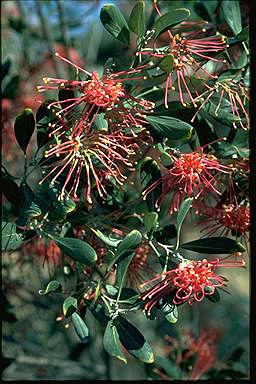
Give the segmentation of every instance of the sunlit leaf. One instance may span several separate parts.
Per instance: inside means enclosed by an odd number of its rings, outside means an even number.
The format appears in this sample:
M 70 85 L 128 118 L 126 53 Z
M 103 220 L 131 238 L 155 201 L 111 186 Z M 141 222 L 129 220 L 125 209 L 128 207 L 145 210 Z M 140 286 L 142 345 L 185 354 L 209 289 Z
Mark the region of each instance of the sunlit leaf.
M 115 326 L 112 321 L 109 321 L 105 330 L 104 336 L 103 339 L 103 345 L 106 351 L 111 355 L 121 360 L 127 364 L 127 359 L 125 358 L 119 338 L 118 333 Z

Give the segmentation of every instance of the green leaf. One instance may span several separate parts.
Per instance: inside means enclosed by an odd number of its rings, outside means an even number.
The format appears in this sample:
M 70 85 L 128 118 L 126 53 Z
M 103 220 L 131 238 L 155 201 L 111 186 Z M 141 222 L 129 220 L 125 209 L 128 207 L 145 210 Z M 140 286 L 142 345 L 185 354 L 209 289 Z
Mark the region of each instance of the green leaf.
M 144 1 L 138 1 L 133 8 L 129 18 L 128 24 L 131 30 L 138 35 L 138 36 L 143 37 L 145 29 L 145 16 L 144 14 L 145 10 L 145 6 Z
M 91 300 L 89 307 L 88 307 L 91 312 L 96 319 L 102 324 L 102 326 L 106 327 L 108 323 L 109 319 L 110 320 L 109 316 L 106 316 L 103 308 L 102 305 L 101 305 L 97 303 L 96 306 Z
M 236 35 L 236 39 L 240 41 L 248 41 L 249 39 L 249 26 L 246 26 L 246 27 L 242 29 L 242 31 L 238 34 Z
M 243 76 L 243 72 L 240 67 L 240 69 L 232 69 L 225 71 L 222 72 L 218 78 L 218 81 L 222 81 L 233 80 L 233 79 L 237 81 L 241 80 L 242 76 Z
M 194 252 L 212 254 L 231 254 L 237 252 L 245 252 L 245 247 L 241 243 L 235 240 L 225 237 L 210 237 L 208 238 L 204 238 L 186 243 L 181 245 L 181 248 L 189 250 Z
M 103 25 L 108 32 L 113 36 L 118 39 L 126 45 L 129 46 L 130 37 L 128 25 L 124 17 L 118 8 L 113 4 L 105 4 L 102 8 L 100 14 L 100 18 Z
M 184 8 L 179 8 L 181 9 L 176 9 L 159 17 L 156 21 L 153 27 L 155 31 L 155 38 L 157 38 L 160 34 L 174 26 L 185 20 L 190 16 L 190 12 L 189 10 Z
M 162 308 L 161 308 L 165 316 L 166 320 L 173 324 L 177 322 L 178 320 L 178 310 L 176 305 L 168 304 L 167 304 Z
M 21 148 L 25 155 L 27 147 L 31 138 L 35 128 L 35 119 L 32 110 L 28 108 L 25 109 L 25 110 L 16 116 L 15 125 L 14 123 L 14 128 L 16 139 Z
M 106 351 L 111 355 L 116 357 L 121 360 L 127 364 L 127 360 L 124 355 L 119 338 L 116 327 L 114 326 L 112 321 L 109 321 L 105 330 L 104 336 L 103 339 L 103 345 Z
M 1 250 L 4 251 L 9 251 L 17 249 L 20 245 L 22 243 L 23 239 L 22 233 L 17 233 L 17 229 L 16 225 L 12 223 L 8 223 L 4 221 L 2 221 L 1 230 Z
M 174 58 L 172 54 L 168 54 L 161 60 L 159 64 L 160 68 L 166 72 L 168 74 L 172 72 L 174 64 Z
M 153 363 L 155 359 L 154 356 L 153 351 L 149 344 L 139 330 L 126 320 L 126 319 L 119 315 L 113 321 L 113 323 L 116 327 L 119 337 L 121 344 L 126 348 L 129 353 L 141 361 L 149 364 Z
M 141 233 L 137 230 L 132 230 L 120 243 L 117 248 L 116 256 L 117 254 L 119 257 L 125 253 L 133 250 L 139 245 L 142 239 L 142 237 Z
M 65 317 L 69 317 L 70 316 L 76 311 L 78 306 L 77 301 L 77 299 L 71 296 L 70 296 L 66 298 L 63 303 L 63 313 Z
M 176 221 L 177 237 L 177 242 L 176 249 L 178 248 L 179 244 L 179 239 L 181 227 L 184 220 L 191 206 L 191 205 L 193 198 L 186 198 L 182 203 L 179 210 Z
M 119 293 L 117 299 L 118 300 L 121 294 L 122 289 L 124 285 L 129 265 L 135 255 L 135 252 L 132 252 L 131 254 L 124 259 L 121 260 L 117 265 L 117 278 L 116 283 L 119 287 Z
M 95 264 L 97 260 L 97 255 L 94 249 L 87 243 L 79 239 L 71 238 L 65 238 L 67 237 L 62 238 L 55 236 L 51 236 L 52 239 L 58 246 L 66 255 L 71 257 L 74 260 L 86 265 L 91 266 Z
M 2 164 L 1 169 L 1 191 L 10 203 L 14 205 L 14 206 L 18 208 L 21 204 L 21 195 L 19 186 L 15 183 L 14 179 L 5 168 Z
M 89 339 L 89 330 L 83 319 L 80 316 L 80 315 L 75 312 L 72 315 L 72 321 L 76 332 L 78 336 L 81 340 L 82 342 L 87 343 Z
M 107 245 L 115 248 L 119 245 L 118 244 L 123 240 L 112 239 L 108 239 L 110 238 L 106 236 L 99 230 L 98 229 L 96 230 L 92 228 L 91 229 L 95 235 Z
M 146 212 L 144 215 L 143 221 L 146 229 L 147 233 L 151 231 L 152 229 L 156 228 L 156 227 L 158 220 L 158 214 L 155 212 Z
M 61 283 L 55 280 L 54 280 L 50 282 L 49 282 L 45 290 L 39 290 L 39 294 L 41 295 L 45 295 L 50 293 L 58 291 L 62 291 L 62 287 Z
M 182 140 L 187 140 L 191 137 L 193 129 L 191 125 L 176 118 L 167 116 L 146 116 L 146 118 L 150 124 L 149 129 L 158 135 L 163 138 L 168 138 L 175 141 Z
M 236 35 L 240 33 L 242 29 L 241 15 L 239 1 L 237 0 L 222 0 L 222 8 L 225 20 L 229 26 L 235 34 Z
M 151 159 L 152 158 L 146 158 L 141 167 L 141 179 L 145 178 L 144 177 L 144 174 L 146 174 L 146 180 L 147 182 L 144 188 L 144 192 L 145 191 L 154 183 L 161 180 L 161 172 L 159 167 L 156 161 Z M 159 183 L 151 192 L 146 195 L 146 199 L 147 207 L 149 211 L 154 211 L 155 209 L 155 205 L 158 199 L 162 192 L 162 182 L 159 182 Z
M 37 197 L 35 194 L 26 182 L 22 182 L 21 187 L 20 185 L 21 197 L 23 204 L 21 208 L 21 213 L 24 217 L 29 219 L 31 218 L 35 218 L 41 215 L 42 211 Z

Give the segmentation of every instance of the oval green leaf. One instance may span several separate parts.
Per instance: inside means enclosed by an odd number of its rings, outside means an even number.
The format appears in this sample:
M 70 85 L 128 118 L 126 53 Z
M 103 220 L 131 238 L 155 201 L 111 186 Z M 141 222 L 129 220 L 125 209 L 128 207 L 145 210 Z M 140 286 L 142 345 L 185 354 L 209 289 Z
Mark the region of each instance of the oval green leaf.
M 55 237 L 52 236 L 51 238 L 66 255 L 71 257 L 74 260 L 82 263 L 86 265 L 90 266 L 94 265 L 97 260 L 97 255 L 94 249 L 87 243 L 79 239 L 71 238 L 62 238 L 54 236 Z
M 76 332 L 78 336 L 83 343 L 87 343 L 89 339 L 89 330 L 83 319 L 81 318 L 82 317 L 75 312 L 72 315 L 72 321 Z
M 2 221 L 1 230 L 1 250 L 4 251 L 12 251 L 18 248 L 21 244 L 23 240 L 23 236 L 22 233 L 17 233 L 17 229 L 16 225 L 12 223 L 8 223 L 4 221 Z
M 190 16 L 190 12 L 189 10 L 185 8 L 180 8 L 182 9 L 176 9 L 159 17 L 156 21 L 153 27 L 155 31 L 155 38 L 156 38 L 162 33 L 167 30 L 185 20 Z
M 15 136 L 17 141 L 24 153 L 25 155 L 27 147 L 31 138 L 35 128 L 35 119 L 32 110 L 28 108 L 25 109 L 25 110 L 16 116 L 16 118 L 14 126 Z
M 237 252 L 245 252 L 245 247 L 241 243 L 235 240 L 225 237 L 211 237 L 207 238 L 204 238 L 197 240 L 192 241 L 181 245 L 180 247 L 191 251 L 199 253 L 216 254 L 231 254 Z
M 108 32 L 113 36 L 122 42 L 126 45 L 129 46 L 130 36 L 128 25 L 124 17 L 118 8 L 113 4 L 105 4 L 102 8 L 100 14 L 100 18 L 103 25 Z
M 50 282 L 49 282 L 45 290 L 39 290 L 39 294 L 41 295 L 45 295 L 50 293 L 60 291 L 62 290 L 62 286 L 61 283 L 55 280 L 54 280 Z
M 151 231 L 152 229 L 156 228 L 156 227 L 158 220 L 158 214 L 155 212 L 146 212 L 144 216 L 143 220 L 147 233 Z
M 130 30 L 137 34 L 138 36 L 143 37 L 145 29 L 145 16 L 144 14 L 145 10 L 145 6 L 144 1 L 138 1 L 133 8 L 129 18 L 128 24 L 130 28 Z
M 105 350 L 111 355 L 121 360 L 127 364 L 127 359 L 125 358 L 119 338 L 118 333 L 115 326 L 112 321 L 109 321 L 105 330 L 104 336 L 103 339 L 103 345 Z
M 126 319 L 119 315 L 113 321 L 113 323 L 116 327 L 117 332 L 119 336 L 120 341 L 125 348 L 126 348 L 129 353 L 141 361 L 149 364 L 154 363 L 155 359 L 153 351 L 149 344 L 139 330 L 126 320 Z
M 159 136 L 163 138 L 168 138 L 175 141 L 182 140 L 187 140 L 191 137 L 193 129 L 191 125 L 176 118 L 167 116 L 146 116 L 146 118 L 150 124 L 150 129 Z
M 240 33 L 242 29 L 242 25 L 240 8 L 239 1 L 237 0 L 225 0 L 223 1 L 222 2 L 222 8 L 224 17 L 227 23 L 232 30 L 236 35 Z
M 70 316 L 76 311 L 78 306 L 77 301 L 77 299 L 71 296 L 68 296 L 63 303 L 63 313 L 65 317 L 69 317 Z

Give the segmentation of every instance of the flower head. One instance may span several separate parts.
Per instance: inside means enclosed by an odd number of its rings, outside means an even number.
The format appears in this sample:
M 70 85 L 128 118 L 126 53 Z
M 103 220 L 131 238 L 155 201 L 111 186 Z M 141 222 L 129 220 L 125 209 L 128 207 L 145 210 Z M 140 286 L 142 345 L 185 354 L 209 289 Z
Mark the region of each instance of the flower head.
M 56 137 L 56 143 L 51 145 L 50 149 L 45 152 L 45 157 L 52 159 L 54 163 L 50 165 L 51 171 L 39 182 L 41 183 L 47 178 L 54 174 L 51 183 L 54 184 L 58 177 L 62 175 L 66 178 L 62 187 L 60 197 L 63 198 L 66 190 L 68 196 L 73 195 L 76 199 L 82 173 L 85 172 L 87 181 L 86 186 L 86 198 L 89 204 L 92 204 L 91 193 L 91 176 L 95 181 L 96 187 L 100 196 L 104 198 L 107 194 L 104 184 L 112 177 L 117 183 L 122 185 L 124 181 L 127 177 L 122 173 L 122 168 L 130 170 L 134 170 L 133 165 L 129 160 L 129 156 L 136 154 L 132 146 L 136 144 L 134 136 L 125 136 L 120 133 L 112 134 L 102 134 L 98 132 L 82 133 L 81 124 L 79 121 L 68 135 L 60 135 Z
M 166 272 L 143 284 L 143 287 L 148 284 L 164 277 L 164 279 L 160 282 L 141 295 L 142 300 L 147 301 L 145 308 L 149 316 L 152 309 L 161 299 L 167 295 L 173 295 L 173 304 L 179 305 L 187 302 L 191 305 L 194 302 L 200 302 L 204 299 L 205 295 L 212 295 L 217 287 L 225 286 L 225 279 L 215 273 L 215 269 L 220 266 L 227 267 L 244 267 L 245 263 L 243 259 L 241 259 L 241 253 L 235 254 L 235 260 L 225 260 L 232 256 L 230 255 L 226 258 L 209 261 L 206 258 L 201 261 L 186 261 L 179 264 L 176 268 Z M 236 260 L 236 258 L 240 258 L 240 260 Z
M 143 114 L 153 111 L 154 103 L 133 96 L 125 90 L 124 83 L 127 80 L 132 80 L 145 79 L 141 74 L 145 66 L 141 66 L 137 68 L 124 71 L 116 72 L 109 70 L 100 78 L 99 74 L 95 70 L 91 73 L 66 59 L 58 54 L 56 54 L 60 59 L 86 74 L 90 79 L 82 81 L 74 80 L 69 80 L 46 77 L 43 79 L 46 84 L 45 86 L 38 86 L 37 90 L 41 92 L 49 90 L 58 90 L 60 89 L 78 91 L 78 96 L 61 101 L 57 101 L 50 104 L 47 108 L 56 107 L 62 104 L 69 104 L 65 107 L 58 111 L 57 116 L 62 118 L 73 112 L 77 112 L 77 107 L 82 106 L 83 108 L 80 114 L 84 121 L 94 121 L 96 116 L 100 111 L 104 111 L 105 117 L 109 123 L 109 127 L 112 131 L 122 128 L 126 128 L 126 132 L 130 132 L 130 128 L 142 129 L 144 125 L 149 123 L 143 118 Z
M 196 102 L 200 100 L 202 101 L 202 103 L 195 114 L 191 120 L 192 123 L 195 118 L 200 111 L 206 104 L 210 99 L 215 109 L 215 114 L 217 117 L 221 105 L 225 106 L 229 105 L 228 107 L 233 116 L 233 124 L 236 129 L 238 123 L 242 129 L 246 130 L 250 128 L 250 121 L 248 112 L 246 109 L 246 104 L 248 104 L 249 98 L 246 88 L 242 84 L 241 82 L 236 82 L 232 79 L 219 81 L 218 79 L 212 86 L 205 84 L 207 90 L 195 99 Z M 216 100 L 217 105 L 213 103 Z M 226 113 L 226 106 L 225 111 Z
M 62 264 L 62 254 L 60 249 L 54 242 L 50 240 L 46 240 L 42 238 L 36 239 L 37 240 L 33 240 L 24 246 L 24 249 L 25 255 L 32 255 L 38 257 L 39 261 L 43 259 L 43 264 L 45 261 L 49 264 L 47 265 L 52 264 L 56 266 L 61 266 Z
M 218 76 L 212 74 L 205 70 L 197 60 L 202 59 L 210 60 L 216 62 L 227 62 L 224 60 L 216 59 L 211 56 L 212 53 L 222 52 L 227 46 L 224 37 L 220 35 L 212 37 L 196 38 L 194 37 L 199 33 L 206 32 L 206 28 L 201 28 L 201 23 L 198 24 L 199 30 L 192 30 L 190 34 L 186 29 L 184 36 L 182 33 L 172 34 L 171 30 L 168 30 L 169 43 L 169 47 L 163 47 L 152 49 L 143 48 L 137 55 L 146 55 L 163 59 L 169 55 L 172 55 L 173 59 L 173 68 L 169 73 L 166 81 L 165 98 L 165 105 L 168 109 L 168 88 L 175 89 L 173 86 L 173 75 L 175 74 L 177 78 L 178 88 L 180 99 L 183 105 L 186 105 L 183 95 L 183 86 L 192 103 L 195 107 L 197 106 L 187 83 L 187 79 L 190 83 L 191 72 L 198 79 L 200 72 L 204 72 L 208 77 L 215 78 Z M 179 27 L 187 29 L 189 26 L 194 28 L 196 24 L 181 23 Z M 155 0 L 154 2 L 155 8 L 160 17 L 161 13 Z
M 158 180 L 147 189 L 143 193 L 145 199 L 148 193 L 149 193 L 156 188 L 158 184 L 163 183 L 163 191 L 156 203 L 157 208 L 163 202 L 167 194 L 173 191 L 174 193 L 171 205 L 169 209 L 170 213 L 179 209 L 181 203 L 185 197 L 198 197 L 208 191 L 210 191 L 220 195 L 220 192 L 216 188 L 220 183 L 217 177 L 220 174 L 229 174 L 231 171 L 231 167 L 220 164 L 216 158 L 212 155 L 196 152 L 181 154 L 179 158 L 170 153 L 170 158 L 172 162 L 172 166 L 161 179 Z
M 250 206 L 247 204 L 233 205 L 235 204 L 223 204 L 222 207 L 204 207 L 201 211 L 203 215 L 207 217 L 206 221 L 203 221 L 208 224 L 202 231 L 207 231 L 207 235 L 211 235 L 217 231 L 222 229 L 222 235 L 226 236 L 230 234 L 237 237 L 243 236 L 244 237 L 247 235 L 250 229 Z

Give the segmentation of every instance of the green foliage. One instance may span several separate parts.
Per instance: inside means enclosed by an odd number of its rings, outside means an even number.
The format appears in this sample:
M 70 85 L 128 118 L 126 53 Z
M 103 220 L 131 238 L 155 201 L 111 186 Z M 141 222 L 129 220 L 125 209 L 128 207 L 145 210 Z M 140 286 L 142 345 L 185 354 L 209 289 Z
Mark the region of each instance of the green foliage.
M 16 139 L 21 148 L 25 155 L 27 147 L 29 143 L 35 128 L 35 119 L 32 110 L 28 108 L 25 109 L 25 110 L 16 116 L 15 125 L 14 123 L 14 128 Z
M 145 4 L 143 0 L 138 0 L 134 6 L 130 15 L 128 23 L 130 30 L 137 34 L 137 35 L 141 37 L 144 35 L 145 27 L 145 14 L 144 16 L 145 8 Z
M 192 241 L 181 245 L 181 248 L 189 250 L 194 252 L 212 254 L 231 254 L 237 252 L 245 252 L 245 247 L 241 243 L 232 239 L 225 237 L 210 237 L 208 238 L 204 238 L 197 240 Z
M 78 313 L 74 312 L 72 315 L 72 321 L 76 332 L 78 336 L 83 343 L 87 343 L 89 339 L 89 330 L 87 326 L 84 321 Z
M 176 9 L 159 17 L 156 21 L 154 25 L 154 31 L 155 29 L 154 37 L 156 38 L 165 31 L 187 19 L 190 15 L 190 11 L 187 9 L 184 8 L 180 9 Z
M 88 244 L 84 241 L 78 239 L 74 239 L 66 237 L 63 238 L 55 236 L 51 236 L 52 239 L 64 253 L 68 256 L 69 256 L 76 261 L 78 261 L 83 264 L 90 266 L 96 263 L 97 259 L 97 254 L 93 248 Z
M 129 44 L 130 38 L 130 34 L 128 25 L 124 17 L 119 9 L 113 4 L 105 4 L 101 10 L 100 17 L 102 23 L 106 30 L 113 36 L 128 46 Z

